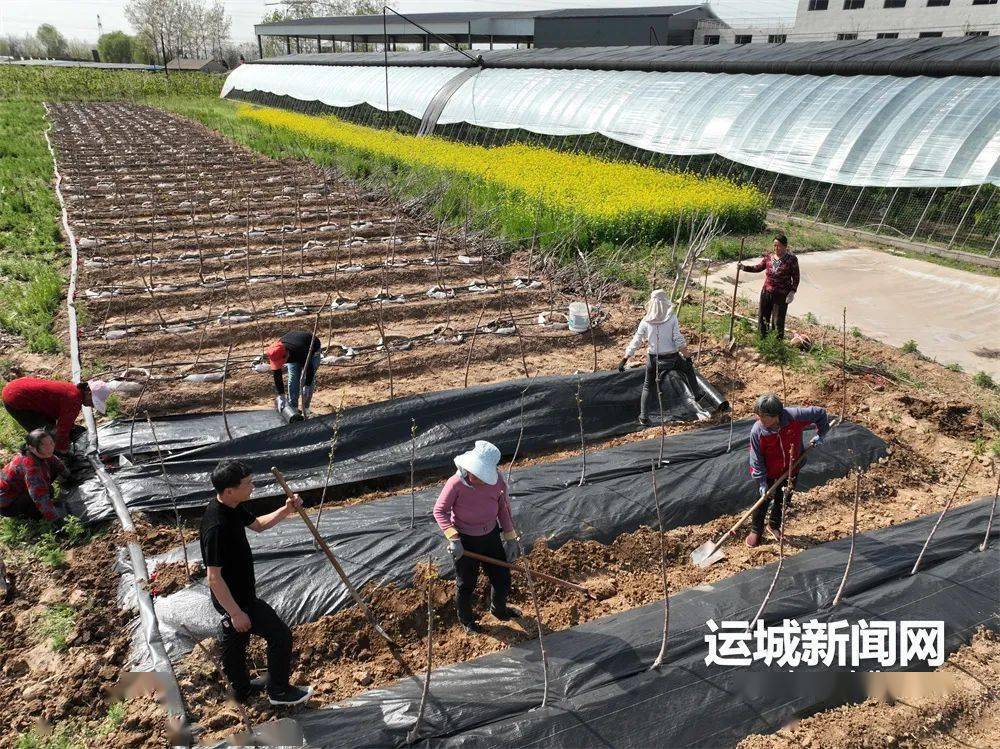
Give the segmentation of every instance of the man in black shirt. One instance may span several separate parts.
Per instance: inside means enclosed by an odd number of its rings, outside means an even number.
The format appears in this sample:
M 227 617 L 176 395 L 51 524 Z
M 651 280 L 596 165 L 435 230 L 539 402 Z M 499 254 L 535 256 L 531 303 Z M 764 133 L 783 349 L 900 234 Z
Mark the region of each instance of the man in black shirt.
M 266 353 L 274 379 L 274 386 L 277 394 L 276 405 L 280 414 L 288 405 L 291 415 L 288 421 L 300 421 L 308 412 L 313 394 L 314 382 L 316 371 L 322 360 L 320 340 L 307 331 L 291 331 L 283 336 L 268 348 Z M 287 398 L 282 375 L 282 369 L 287 366 L 288 380 Z M 300 390 L 301 381 L 302 411 L 298 409 Z
M 239 461 L 224 461 L 216 466 L 211 477 L 217 497 L 209 502 L 201 521 L 200 543 L 213 605 L 222 616 L 221 642 L 223 667 L 238 700 L 246 703 L 261 686 L 250 682 L 245 654 L 252 633 L 267 640 L 268 677 L 267 692 L 271 705 L 294 705 L 308 700 L 313 692 L 312 688 L 289 685 L 292 638 L 291 631 L 269 605 L 256 597 L 253 555 L 244 529 L 248 527 L 257 533 L 266 530 L 302 507 L 299 496 L 288 499 L 280 509 L 258 518 L 242 504 L 250 498 L 253 488 L 249 466 Z

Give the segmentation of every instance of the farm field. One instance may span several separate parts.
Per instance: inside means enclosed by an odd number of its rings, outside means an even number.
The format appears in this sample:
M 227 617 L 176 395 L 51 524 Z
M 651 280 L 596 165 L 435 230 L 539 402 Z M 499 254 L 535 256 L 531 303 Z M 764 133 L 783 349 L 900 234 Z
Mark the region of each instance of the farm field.
M 207 98 L 195 89 L 167 99 L 140 79 L 107 102 L 94 82 L 73 102 L 74 81 L 18 81 L 36 87 L 47 103 L 16 102 L 48 157 L 39 128 L 47 124 L 78 255 L 79 350 L 86 373 L 135 381 L 115 402 L 116 415 L 124 420 L 272 406 L 271 374 L 253 370 L 267 344 L 292 327 L 317 331 L 329 358 L 319 370 L 314 413 L 476 384 L 615 368 L 637 323 L 650 286 L 685 286 L 680 322 L 702 376 L 725 393 L 733 412 L 714 416 L 710 427 L 749 417 L 758 394 L 777 391 L 788 404 L 818 404 L 872 431 L 887 443 L 887 455 L 862 476 L 858 530 L 863 534 L 940 511 L 954 492 L 956 508 L 994 494 L 998 481 L 1000 402 L 995 386 L 906 351 L 790 311 L 789 328 L 814 342 L 806 351 L 756 336 L 754 300 L 734 302 L 735 343 L 729 339 L 731 282 L 703 290 L 700 280 L 736 256 L 742 233 L 724 230 L 708 244 L 688 284 L 682 264 L 691 238 L 635 249 L 606 238 L 584 247 L 560 221 L 520 225 L 520 241 L 457 207 L 442 212 L 442 195 L 412 182 L 413 172 L 348 170 L 344 153 L 271 121 L 272 113 Z M 121 611 L 115 561 L 126 543 L 136 540 L 148 560 L 179 545 L 173 517 L 136 515 L 136 534 L 123 533 L 116 523 L 53 533 L 45 524 L 0 520 L 0 554 L 17 581 L 17 596 L 0 609 L 0 733 L 0 748 L 162 747 L 169 739 L 162 708 L 148 695 L 115 701 L 112 688 L 128 667 L 134 610 Z M 751 550 L 736 536 L 724 560 L 704 570 L 689 563 L 692 549 L 722 534 L 739 516 L 727 513 L 661 533 L 646 524 L 603 543 L 588 539 L 526 549 L 523 561 L 533 569 L 588 586 L 594 599 L 536 579 L 542 632 L 548 635 L 663 600 L 664 573 L 671 595 L 704 588 L 779 560 L 778 544 L 768 541 Z M 822 712 L 786 727 L 769 726 L 743 740 L 744 749 L 809 746 L 940 746 L 954 739 L 984 746 L 998 743 L 998 640 L 986 626 L 941 669 L 960 678 L 954 694 L 892 705 L 873 701 Z M 356 606 L 294 626 L 293 681 L 315 685 L 314 708 L 349 699 L 408 677 L 422 678 L 427 656 L 427 604 L 423 571 L 415 569 L 413 587 L 369 586 L 361 591 L 399 647 L 390 650 Z M 2 379 L 33 372 L 68 377 L 69 331 L 64 307 L 65 247 L 54 196 L 38 187 L 45 202 L 18 215 L 52 239 L 40 244 L 35 263 L 57 272 L 56 303 L 34 327 L 53 336 L 53 347 L 31 348 L 28 331 L 3 331 Z M 432 581 L 434 667 L 458 664 L 538 639 L 525 579 L 516 577 L 512 602 L 528 615 L 505 623 L 484 614 L 482 635 L 465 632 L 455 616 L 453 580 Z M 172 660 L 188 713 L 205 745 L 230 737 L 245 725 L 212 659 L 200 648 Z M 852 534 L 853 474 L 797 494 L 787 522 L 786 559 Z M 352 487 L 328 512 L 440 485 L 446 471 Z M 675 424 L 586 443 L 587 452 L 693 431 L 695 424 Z M 563 325 L 569 303 L 585 300 L 596 309 L 594 334 L 572 334 Z M 807 273 L 810 253 L 837 245 L 829 235 L 787 229 Z M 579 455 L 578 448 L 519 454 L 508 470 L 519 471 Z M 257 699 L 246 707 L 252 724 L 302 715 Z M 160 568 L 154 586 L 161 597 L 192 581 L 169 565 Z M 745 238 L 743 253 L 766 247 L 780 224 Z M 200 513 L 181 517 L 180 536 L 195 542 Z M 255 672 L 264 664 L 264 645 L 256 639 L 251 651 Z M 7 452 L 20 435 L 2 421 Z M 0 65 L 0 89 L 12 87 Z

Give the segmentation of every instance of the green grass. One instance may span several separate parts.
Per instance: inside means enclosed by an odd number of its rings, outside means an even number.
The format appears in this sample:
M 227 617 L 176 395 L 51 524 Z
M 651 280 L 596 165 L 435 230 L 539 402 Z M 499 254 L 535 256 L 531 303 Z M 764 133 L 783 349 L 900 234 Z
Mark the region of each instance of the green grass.
M 123 413 L 121 403 L 118 395 L 114 394 L 110 394 L 106 402 L 105 416 L 109 419 L 117 419 L 123 417 Z
M 58 652 L 65 651 L 68 646 L 68 639 L 75 623 L 76 611 L 68 604 L 48 604 L 42 614 L 39 623 L 39 630 L 43 636 L 47 638 L 52 649 Z
M 964 371 L 962 367 L 958 362 L 954 362 L 945 366 L 945 370 L 946 369 L 953 372 L 960 373 Z
M 0 546 L 23 551 L 48 566 L 55 568 L 62 567 L 66 564 L 65 549 L 85 543 L 90 540 L 91 534 L 75 516 L 67 516 L 61 530 L 57 531 L 54 523 L 42 520 L 6 517 L 0 518 Z
M 64 254 L 59 228 L 59 207 L 51 185 L 53 173 L 52 162 L 43 135 L 46 123 L 43 107 L 38 103 L 5 101 L 0 93 L 0 328 L 23 337 L 31 351 L 49 353 L 60 351 L 60 344 L 52 331 L 53 320 L 61 300 L 63 279 L 59 270 Z
M 99 70 L 83 68 L 50 68 L 42 66 L 25 66 L 1 65 L 0 70 L 0 101 L 40 101 L 91 100 L 143 100 L 151 97 L 172 96 L 218 96 L 225 80 L 224 76 L 199 73 L 170 74 L 122 70 Z
M 910 339 L 902 344 L 901 349 L 902 353 L 913 354 L 920 354 L 917 344 L 914 339 Z
M 78 719 L 70 719 L 57 724 L 52 731 L 45 736 L 36 729 L 19 735 L 15 744 L 16 749 L 86 749 L 105 745 L 100 740 L 112 734 L 122 726 L 127 716 L 125 702 L 115 702 L 109 706 L 105 715 L 96 725 L 92 722 L 88 725 Z

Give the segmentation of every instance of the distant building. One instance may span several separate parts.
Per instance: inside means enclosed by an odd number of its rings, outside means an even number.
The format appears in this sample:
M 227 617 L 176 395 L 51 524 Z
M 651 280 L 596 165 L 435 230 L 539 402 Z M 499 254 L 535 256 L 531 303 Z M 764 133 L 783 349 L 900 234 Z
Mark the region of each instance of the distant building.
M 262 38 L 281 38 L 288 54 L 319 51 L 354 51 L 387 42 L 390 50 L 396 50 L 398 45 L 418 45 L 425 51 L 442 44 L 442 40 L 467 49 L 476 46 L 493 48 L 495 44 L 545 48 L 594 46 L 689 45 L 694 41 L 696 27 L 701 20 L 719 20 L 707 3 L 664 6 L 589 8 L 528 11 L 480 11 L 407 14 L 406 18 L 391 14 L 307 18 L 258 24 L 254 27 L 260 52 L 263 57 Z
M 797 40 L 822 39 L 853 39 L 996 35 L 1000 32 L 1000 7 L 997 0 L 799 0 L 795 25 L 793 32 Z
M 212 59 L 195 59 L 175 58 L 167 63 L 166 67 L 168 72 L 193 72 L 216 73 L 228 73 L 229 67 L 225 61 Z
M 1000 7 L 997 0 L 799 0 L 794 22 L 776 20 L 744 21 L 731 26 L 719 20 L 707 19 L 700 21 L 695 33 L 694 45 L 762 43 L 780 43 L 788 41 L 819 41 L 869 39 L 892 39 L 969 36 L 1000 36 Z

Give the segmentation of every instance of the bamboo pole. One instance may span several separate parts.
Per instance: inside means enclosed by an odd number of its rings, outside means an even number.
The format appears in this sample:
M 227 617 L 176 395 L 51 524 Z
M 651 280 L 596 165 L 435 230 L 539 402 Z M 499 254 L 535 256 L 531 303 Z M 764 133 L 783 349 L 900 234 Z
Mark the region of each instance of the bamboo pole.
M 735 320 L 735 313 L 741 267 L 744 249 L 745 237 L 741 237 L 740 242 L 733 295 L 731 305 L 730 320 L 728 337 L 731 342 L 733 340 Z
M 581 446 L 581 473 L 578 486 L 583 486 L 586 480 L 587 460 L 585 435 L 583 421 L 582 398 L 582 377 L 578 373 L 577 378 L 577 386 L 575 394 L 575 402 L 577 407 L 579 431 Z

